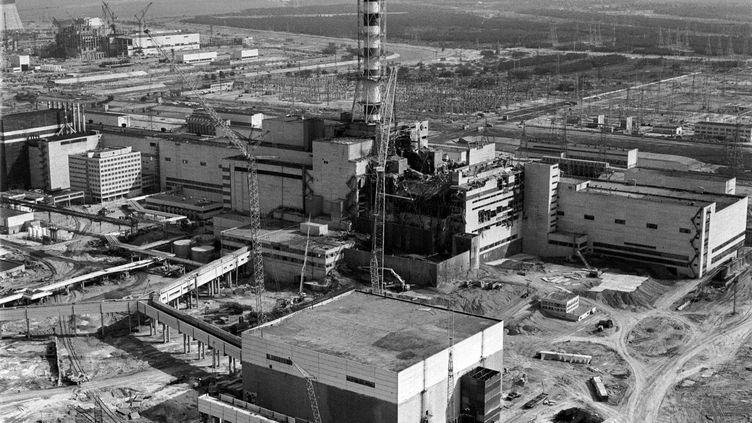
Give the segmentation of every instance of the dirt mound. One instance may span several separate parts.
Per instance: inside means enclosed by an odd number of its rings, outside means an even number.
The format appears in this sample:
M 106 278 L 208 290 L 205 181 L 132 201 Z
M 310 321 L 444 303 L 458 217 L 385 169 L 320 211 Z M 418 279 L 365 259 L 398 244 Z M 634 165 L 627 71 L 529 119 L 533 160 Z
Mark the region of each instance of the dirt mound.
M 675 355 L 681 347 L 689 331 L 689 327 L 683 322 L 671 318 L 663 317 L 649 317 L 639 322 L 629 334 L 627 340 L 629 344 L 629 349 L 645 357 L 657 357 L 669 355 Z
M 636 310 L 653 308 L 656 300 L 671 289 L 671 287 L 658 282 L 652 279 L 648 279 L 639 287 L 634 291 L 630 292 L 626 292 L 607 290 L 597 293 L 589 292 L 587 296 L 603 302 L 608 305 L 615 308 Z
M 555 423 L 601 423 L 605 420 L 602 418 L 593 411 L 579 408 L 570 408 L 561 411 L 554 416 L 553 421 Z

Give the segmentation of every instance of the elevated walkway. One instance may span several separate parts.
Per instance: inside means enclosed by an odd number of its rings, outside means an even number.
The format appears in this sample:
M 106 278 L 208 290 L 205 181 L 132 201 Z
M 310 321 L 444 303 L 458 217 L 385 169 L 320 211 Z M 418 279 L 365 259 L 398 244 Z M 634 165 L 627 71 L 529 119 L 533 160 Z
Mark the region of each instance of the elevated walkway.
M 115 235 L 105 235 L 105 240 L 114 248 L 119 248 L 139 254 L 146 255 L 163 259 L 195 268 L 203 266 L 205 264 L 191 260 L 178 257 L 174 254 L 132 245 L 130 244 L 120 242 Z

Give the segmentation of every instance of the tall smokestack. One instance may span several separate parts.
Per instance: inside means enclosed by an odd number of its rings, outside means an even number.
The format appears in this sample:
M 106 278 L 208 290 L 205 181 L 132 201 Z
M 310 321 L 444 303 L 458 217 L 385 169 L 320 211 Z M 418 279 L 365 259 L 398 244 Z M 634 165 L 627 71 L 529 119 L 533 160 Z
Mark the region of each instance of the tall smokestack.
M 0 32 L 18 30 L 23 30 L 23 25 L 17 10 L 15 0 L 0 0 L 0 11 L 2 15 L 0 21 Z
M 385 0 L 358 0 L 358 37 L 360 76 L 359 89 L 356 95 L 357 101 L 361 105 L 363 117 L 366 123 L 376 123 L 381 121 L 381 92 L 380 85 L 382 72 L 381 63 L 383 52 L 383 43 L 385 35 Z

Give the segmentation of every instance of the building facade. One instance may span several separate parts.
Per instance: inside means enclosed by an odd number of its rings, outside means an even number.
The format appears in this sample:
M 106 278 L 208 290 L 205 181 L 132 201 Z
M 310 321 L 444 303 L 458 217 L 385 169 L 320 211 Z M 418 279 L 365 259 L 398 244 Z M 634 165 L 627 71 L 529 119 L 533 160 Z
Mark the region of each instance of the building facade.
M 50 191 L 70 189 L 69 156 L 85 153 L 98 147 L 101 136 L 98 132 L 88 134 L 75 134 L 28 140 L 29 154 L 30 187 Z
M 142 193 L 141 180 L 141 158 L 139 152 L 133 152 L 130 146 L 119 148 L 104 148 L 77 155 L 70 156 L 69 161 L 71 189 L 80 190 L 85 193 L 88 202 L 104 202 L 137 195 Z
M 748 124 L 743 124 L 719 122 L 700 121 L 695 123 L 694 128 L 694 133 L 696 138 L 706 139 L 729 140 L 735 140 L 738 138 L 739 142 L 748 143 L 752 143 L 752 125 Z
M 115 37 L 114 42 L 114 48 L 116 55 L 123 56 L 148 55 L 160 55 L 157 45 L 168 51 L 197 50 L 200 48 L 200 33 L 183 33 L 179 31 L 173 32 L 158 32 L 154 31 L 148 36 L 144 34 L 140 34 L 126 35 Z
M 523 246 L 526 252 L 544 256 L 570 256 L 576 254 L 575 250 L 587 249 L 596 254 L 664 266 L 681 275 L 700 277 L 737 256 L 738 250 L 744 245 L 748 199 L 744 196 L 709 193 L 602 180 L 581 180 L 570 178 L 560 178 L 556 164 L 526 164 L 526 184 L 525 215 L 527 229 Z

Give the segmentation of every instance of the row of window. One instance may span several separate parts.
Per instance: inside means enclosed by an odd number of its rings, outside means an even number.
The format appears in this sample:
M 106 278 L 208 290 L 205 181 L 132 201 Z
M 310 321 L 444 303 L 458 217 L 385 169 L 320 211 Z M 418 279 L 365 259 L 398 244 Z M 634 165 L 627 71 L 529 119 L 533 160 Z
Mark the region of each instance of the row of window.
M 373 388 L 375 388 L 375 382 L 352 376 L 346 375 L 346 379 L 347 381 L 355 383 Z M 292 366 L 293 364 L 291 359 L 278 356 L 266 353 L 266 357 L 268 360 L 277 362 Z
M 646 228 L 651 229 L 658 229 L 658 225 L 653 223 L 646 223 Z M 586 214 L 582 216 L 586 220 L 594 221 L 596 216 Z M 627 220 L 621 219 L 614 219 L 615 224 L 625 225 Z M 679 230 L 680 233 L 691 233 L 691 229 L 687 228 L 680 227 Z M 557 211 L 556 214 L 558 216 L 564 216 L 565 212 L 561 211 Z

